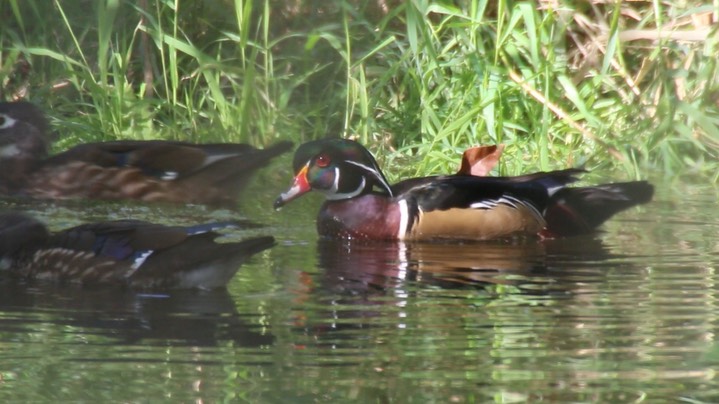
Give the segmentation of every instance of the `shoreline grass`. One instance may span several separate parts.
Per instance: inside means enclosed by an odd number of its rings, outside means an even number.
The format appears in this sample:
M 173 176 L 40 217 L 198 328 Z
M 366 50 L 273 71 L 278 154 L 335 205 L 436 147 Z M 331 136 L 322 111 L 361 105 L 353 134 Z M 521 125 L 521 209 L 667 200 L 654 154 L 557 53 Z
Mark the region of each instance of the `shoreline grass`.
M 348 136 L 366 144 L 402 176 L 454 171 L 463 149 L 476 144 L 506 143 L 499 172 L 506 175 L 583 165 L 591 169 L 624 171 L 629 178 L 651 171 L 671 175 L 701 175 L 715 182 L 719 179 L 719 73 L 716 60 L 718 6 L 695 1 L 680 6 L 656 2 L 597 2 L 577 4 L 566 2 L 412 1 L 346 0 L 317 5 L 312 2 L 265 0 L 70 1 L 10 0 L 0 5 L 3 15 L 11 16 L 0 31 L 0 84 L 3 99 L 26 98 L 47 109 L 60 136 L 56 147 L 62 149 L 77 143 L 124 138 L 135 139 L 166 138 L 200 142 L 237 141 L 264 145 L 283 138 L 298 142 L 328 136 Z

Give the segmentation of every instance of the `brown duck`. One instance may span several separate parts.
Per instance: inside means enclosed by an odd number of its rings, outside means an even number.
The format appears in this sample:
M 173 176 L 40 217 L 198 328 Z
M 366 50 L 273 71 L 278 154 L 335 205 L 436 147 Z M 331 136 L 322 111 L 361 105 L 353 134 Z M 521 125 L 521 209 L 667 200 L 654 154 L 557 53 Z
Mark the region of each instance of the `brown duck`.
M 11 212 L 0 214 L 0 272 L 5 271 L 13 276 L 26 279 L 80 284 L 85 285 L 109 285 L 142 289 L 197 288 L 209 289 L 225 287 L 240 267 L 249 257 L 275 245 L 274 238 L 270 236 L 263 236 L 236 242 L 218 243 L 214 240 L 221 235 L 216 230 L 236 226 L 231 222 L 210 223 L 191 226 L 167 226 L 134 220 L 126 220 L 88 223 L 51 234 L 42 222 L 22 213 Z
M 26 102 L 1 102 L 0 110 L 0 194 L 48 199 L 90 198 L 95 199 L 128 199 L 155 202 L 194 203 L 221 206 L 232 206 L 255 171 L 269 163 L 271 159 L 289 150 L 292 146 L 290 142 L 281 142 L 264 149 L 258 149 L 246 144 L 223 143 L 219 144 L 198 144 L 169 141 L 115 141 L 83 144 L 52 156 L 48 155 L 48 124 L 43 112 L 33 104 Z

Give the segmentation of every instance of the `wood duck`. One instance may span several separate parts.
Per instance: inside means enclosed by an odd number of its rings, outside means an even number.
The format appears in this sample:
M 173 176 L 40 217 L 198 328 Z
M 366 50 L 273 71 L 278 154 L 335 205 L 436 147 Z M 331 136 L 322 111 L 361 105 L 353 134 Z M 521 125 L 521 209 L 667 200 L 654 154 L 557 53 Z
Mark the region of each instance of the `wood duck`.
M 101 222 L 82 225 L 51 234 L 43 223 L 23 213 L 11 212 L 0 214 L 0 269 L 22 278 L 84 284 L 118 285 L 141 289 L 197 288 L 207 289 L 225 287 L 247 257 L 274 246 L 274 238 L 270 236 L 257 237 L 238 242 L 216 243 L 215 239 L 220 235 L 216 230 L 233 226 L 230 222 L 203 224 L 189 227 L 167 226 L 132 220 Z
M 514 177 L 481 177 L 461 174 L 408 179 L 392 185 L 388 182 L 371 153 L 357 142 L 341 139 L 324 139 L 303 144 L 295 153 L 293 166 L 296 174 L 292 186 L 275 201 L 275 209 L 312 190 L 322 192 L 327 198 L 318 215 L 317 226 L 319 235 L 336 238 L 393 239 L 404 240 L 451 239 L 471 239 L 482 240 L 534 235 L 546 238 L 552 238 L 590 233 L 617 212 L 652 200 L 653 186 L 645 181 L 639 181 L 584 187 L 568 187 L 584 169 L 572 169 L 537 173 Z
M 0 194 L 49 199 L 89 198 L 98 199 L 127 199 L 184 203 L 195 203 L 219 206 L 232 206 L 254 172 L 269 163 L 272 158 L 289 150 L 293 145 L 289 142 L 281 142 L 264 149 L 257 149 L 247 144 L 199 144 L 165 141 L 118 141 L 83 144 L 59 154 L 48 156 L 48 123 L 42 111 L 30 102 L 1 102 L 0 110 Z

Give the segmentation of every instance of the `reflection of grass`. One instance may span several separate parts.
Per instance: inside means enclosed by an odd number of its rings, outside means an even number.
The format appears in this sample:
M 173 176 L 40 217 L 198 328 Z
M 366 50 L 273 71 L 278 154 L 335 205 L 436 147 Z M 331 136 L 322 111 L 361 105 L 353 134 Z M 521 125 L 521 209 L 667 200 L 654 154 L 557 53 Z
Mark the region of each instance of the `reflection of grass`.
M 3 51 L 0 74 L 5 98 L 29 92 L 29 98 L 49 107 L 64 138 L 59 146 L 99 139 L 164 137 L 203 141 L 229 140 L 268 144 L 277 138 L 301 140 L 329 135 L 355 136 L 375 150 L 395 150 L 389 158 L 412 161 L 414 168 L 401 174 L 454 171 L 460 151 L 469 145 L 503 142 L 507 145 L 500 171 L 506 174 L 584 164 L 636 171 L 648 165 L 670 173 L 688 169 L 716 175 L 719 140 L 717 96 L 716 33 L 710 30 L 713 9 L 696 0 L 685 5 L 633 2 L 578 4 L 468 1 L 458 8 L 447 2 L 417 1 L 413 2 L 349 0 L 328 3 L 261 1 L 106 1 L 50 2 L 35 0 L 11 0 L 0 5 L 3 15 L 11 16 L 0 33 Z

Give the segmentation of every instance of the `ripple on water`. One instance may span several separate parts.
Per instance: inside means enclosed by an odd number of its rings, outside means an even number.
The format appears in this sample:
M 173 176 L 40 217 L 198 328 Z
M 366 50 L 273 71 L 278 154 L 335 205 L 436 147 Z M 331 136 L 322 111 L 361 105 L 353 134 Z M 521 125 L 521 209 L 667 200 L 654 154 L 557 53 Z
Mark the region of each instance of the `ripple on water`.
M 656 203 L 619 215 L 597 236 L 543 242 L 441 243 L 349 243 L 317 240 L 312 223 L 317 207 L 314 199 L 274 214 L 266 208 L 275 195 L 257 193 L 258 205 L 245 204 L 239 212 L 117 204 L 74 205 L 8 202 L 4 208 L 24 208 L 60 228 L 90 220 L 132 217 L 160 222 L 181 224 L 241 217 L 267 226 L 241 228 L 229 238 L 270 232 L 280 240 L 276 247 L 246 264 L 226 292 L 147 295 L 0 282 L 1 398 L 5 401 L 89 400 L 134 401 L 161 398 L 168 400 L 281 402 L 292 401 L 545 402 L 714 402 L 719 395 L 714 368 L 719 356 L 716 342 L 719 247 L 716 194 L 702 186 L 683 185 L 679 188 L 658 189 Z

